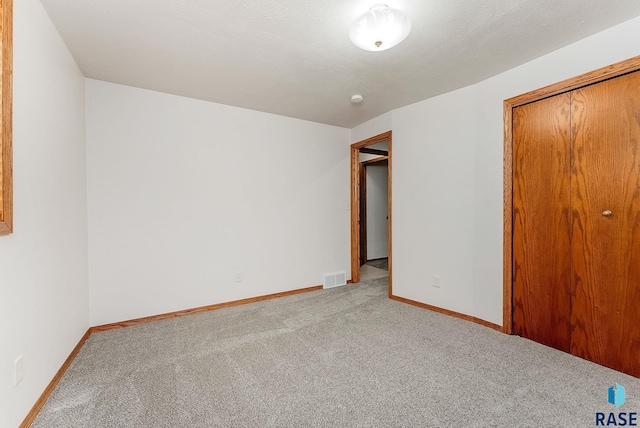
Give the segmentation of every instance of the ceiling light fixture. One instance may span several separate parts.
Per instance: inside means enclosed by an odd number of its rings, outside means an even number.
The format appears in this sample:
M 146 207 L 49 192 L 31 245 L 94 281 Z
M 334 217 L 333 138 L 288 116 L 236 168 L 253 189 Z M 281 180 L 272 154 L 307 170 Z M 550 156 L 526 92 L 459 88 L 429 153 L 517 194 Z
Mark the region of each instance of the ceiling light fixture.
M 403 11 L 391 8 L 385 4 L 377 4 L 366 13 L 355 20 L 350 29 L 349 37 L 355 45 L 365 50 L 372 51 L 382 51 L 397 45 L 405 39 L 411 30 L 411 23 L 408 17 Z
M 351 102 L 355 104 L 361 103 L 363 100 L 363 96 L 358 94 L 351 96 Z

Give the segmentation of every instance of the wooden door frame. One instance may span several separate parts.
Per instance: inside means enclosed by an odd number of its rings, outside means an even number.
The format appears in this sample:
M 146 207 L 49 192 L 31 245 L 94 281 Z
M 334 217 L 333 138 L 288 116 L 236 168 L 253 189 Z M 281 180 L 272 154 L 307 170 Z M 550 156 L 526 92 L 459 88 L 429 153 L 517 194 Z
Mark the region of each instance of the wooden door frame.
M 388 192 L 389 244 L 389 296 L 392 296 L 392 131 L 391 130 L 362 141 L 352 144 L 350 148 L 351 170 L 351 199 L 350 203 L 351 209 L 351 267 L 352 283 L 356 283 L 360 282 L 360 231 L 359 227 L 360 185 L 360 170 L 359 149 L 376 144 L 381 142 L 388 141 Z
M 358 206 L 359 222 L 359 266 L 363 265 L 367 260 L 367 213 L 366 194 L 367 190 L 366 173 L 366 166 L 363 162 L 359 162 L 359 194 L 360 198 Z
M 0 235 L 7 235 L 13 233 L 13 164 L 12 137 L 13 79 L 13 0 L 0 0 L 0 130 Z
M 367 189 L 366 174 L 367 166 L 378 163 L 388 161 L 388 151 L 387 155 L 361 162 L 359 167 L 360 171 L 360 196 L 361 198 L 359 206 L 360 220 L 360 258 L 360 266 L 368 261 L 367 250 L 367 241 L 368 237 L 367 228 L 367 206 L 366 201 Z
M 520 106 L 563 93 L 640 70 L 640 55 L 617 63 L 526 93 L 504 101 L 504 170 L 503 255 L 503 333 L 513 334 L 513 290 L 512 286 L 513 278 L 513 126 L 512 122 L 513 110 Z

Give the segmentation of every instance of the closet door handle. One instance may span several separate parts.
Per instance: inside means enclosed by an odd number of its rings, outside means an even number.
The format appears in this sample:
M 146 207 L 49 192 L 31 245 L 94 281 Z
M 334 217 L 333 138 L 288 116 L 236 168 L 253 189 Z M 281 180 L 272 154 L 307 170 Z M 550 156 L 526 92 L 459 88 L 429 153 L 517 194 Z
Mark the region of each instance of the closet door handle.
M 606 217 L 610 217 L 612 216 L 612 212 L 610 210 L 607 210 L 603 211 L 602 215 Z

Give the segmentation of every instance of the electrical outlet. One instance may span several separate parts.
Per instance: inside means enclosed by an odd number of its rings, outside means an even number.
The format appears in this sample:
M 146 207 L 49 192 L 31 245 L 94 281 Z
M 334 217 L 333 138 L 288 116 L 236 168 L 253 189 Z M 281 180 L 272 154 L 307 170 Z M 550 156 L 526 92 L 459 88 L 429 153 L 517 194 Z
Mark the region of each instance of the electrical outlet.
M 243 280 L 243 272 L 241 271 L 236 271 L 235 274 L 235 282 L 242 282 Z
M 15 360 L 14 361 L 13 366 L 14 382 L 14 386 L 18 385 L 22 380 L 23 378 L 23 358 L 24 357 L 20 356 Z
M 441 277 L 439 276 L 434 275 L 432 278 L 432 283 L 433 287 L 437 288 L 441 288 Z

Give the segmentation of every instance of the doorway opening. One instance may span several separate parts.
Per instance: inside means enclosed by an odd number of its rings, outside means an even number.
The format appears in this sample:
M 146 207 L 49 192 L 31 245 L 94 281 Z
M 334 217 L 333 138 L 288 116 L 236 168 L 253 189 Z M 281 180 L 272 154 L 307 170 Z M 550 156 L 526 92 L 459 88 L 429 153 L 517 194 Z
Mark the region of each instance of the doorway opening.
M 367 273 L 388 269 L 388 294 L 392 295 L 392 194 L 392 132 L 389 131 L 351 145 L 351 264 L 352 282 L 357 283 L 361 281 L 361 270 L 365 269 Z M 381 177 L 386 177 L 386 183 L 381 182 Z M 386 192 L 386 196 L 379 193 L 381 189 Z

